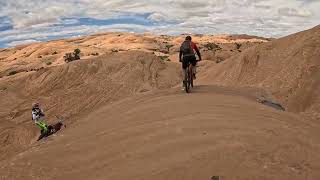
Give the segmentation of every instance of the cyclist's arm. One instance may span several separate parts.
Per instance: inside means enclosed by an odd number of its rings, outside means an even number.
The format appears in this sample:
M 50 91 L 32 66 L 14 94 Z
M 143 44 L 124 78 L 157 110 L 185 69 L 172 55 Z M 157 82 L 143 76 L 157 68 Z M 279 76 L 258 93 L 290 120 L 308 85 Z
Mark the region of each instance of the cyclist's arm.
M 32 120 L 36 120 L 37 118 L 36 114 L 33 110 L 32 112 Z
M 182 51 L 180 51 L 179 56 L 179 62 L 182 62 L 182 55 L 183 55 Z
M 40 116 L 45 116 L 43 109 L 40 109 Z
M 202 60 L 200 52 L 197 46 L 195 45 L 197 44 L 194 44 L 194 48 L 199 58 L 199 62 L 200 61 Z

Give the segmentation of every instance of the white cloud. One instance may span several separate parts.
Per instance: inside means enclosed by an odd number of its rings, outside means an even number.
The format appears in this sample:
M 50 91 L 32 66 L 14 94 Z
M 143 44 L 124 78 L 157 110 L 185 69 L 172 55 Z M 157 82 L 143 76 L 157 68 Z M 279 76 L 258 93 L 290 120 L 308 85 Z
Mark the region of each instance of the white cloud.
M 149 17 L 148 15 L 148 19 L 152 21 L 159 22 L 167 21 L 168 17 L 167 15 L 161 13 L 155 12 L 157 13 L 152 13 Z
M 12 46 L 22 45 L 27 44 L 38 42 L 41 42 L 39 41 L 30 39 L 30 40 L 15 41 L 13 41 L 7 44 L 7 45 L 11 47 Z
M 0 32 L 0 38 L 1 36 L 4 38 L 1 38 L 0 42 L 11 42 L 9 43 L 5 43 L 9 46 L 14 46 L 19 44 L 23 44 L 28 43 L 41 41 L 39 40 L 44 39 L 49 39 L 49 37 L 56 37 L 60 38 L 68 36 L 73 37 L 71 36 L 86 34 L 94 34 L 100 32 L 101 32 L 124 31 L 129 32 L 134 30 L 140 32 L 148 31 L 152 31 L 152 29 L 142 25 L 122 24 L 115 24 L 111 25 L 97 26 L 98 25 L 92 26 L 85 25 L 70 27 L 64 27 L 54 32 L 50 30 L 50 28 L 43 27 L 35 31 L 32 29 L 26 30 L 22 32 L 22 33 L 16 30 L 12 31 L 2 32 Z
M 280 8 L 279 10 L 279 14 L 286 16 L 290 16 L 305 17 L 309 17 L 313 14 L 310 11 L 303 9 L 286 8 L 285 8 Z
M 63 0 L 43 0 L 39 1 L 21 0 L 7 1 L 9 0 L 0 0 L 0 17 L 8 17 L 15 29 L 8 32 L 0 33 L 0 41 L 22 40 L 26 38 L 35 38 L 42 39 L 50 35 L 53 36 L 73 35 L 77 33 L 86 33 L 115 30 L 126 31 L 149 31 L 161 34 L 166 34 L 171 33 L 177 34 L 186 32 L 195 33 L 208 33 L 212 34 L 221 33 L 245 33 L 263 36 L 282 36 L 312 27 L 319 24 L 320 14 L 320 0 L 160 0 L 134 0 L 130 1 L 124 0 L 71 0 L 67 1 Z M 156 24 L 151 26 L 116 25 L 112 26 L 100 25 L 91 25 L 72 27 L 67 27 L 63 28 L 63 25 L 72 25 L 79 24 L 78 18 L 83 17 L 101 19 L 105 19 L 116 18 L 122 16 L 133 16 L 136 14 L 151 14 L 146 18 Z M 9 32 L 8 36 L 4 35 Z

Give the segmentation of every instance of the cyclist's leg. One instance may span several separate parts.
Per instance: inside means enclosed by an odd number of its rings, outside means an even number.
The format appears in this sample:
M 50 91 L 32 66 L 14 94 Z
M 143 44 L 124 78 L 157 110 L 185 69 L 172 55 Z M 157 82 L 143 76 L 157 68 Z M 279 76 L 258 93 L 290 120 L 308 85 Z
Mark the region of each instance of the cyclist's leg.
M 188 70 L 189 61 L 188 57 L 183 57 L 182 66 L 182 70 L 184 81 L 183 79 L 184 83 L 183 81 L 183 86 L 184 88 L 184 84 L 187 80 L 187 76 Z
M 189 78 L 190 82 L 192 78 L 193 79 L 194 74 L 193 73 L 193 64 L 191 63 L 189 64 L 188 73 Z
M 48 129 L 46 124 L 44 123 L 45 122 L 40 121 L 36 122 L 36 125 L 40 128 L 42 133 L 47 133 Z
M 194 80 L 196 77 L 195 74 L 196 76 L 196 63 L 197 65 L 196 57 L 194 56 L 192 56 L 191 60 L 190 60 L 192 65 L 193 65 L 192 69 L 193 71 L 192 72 Z

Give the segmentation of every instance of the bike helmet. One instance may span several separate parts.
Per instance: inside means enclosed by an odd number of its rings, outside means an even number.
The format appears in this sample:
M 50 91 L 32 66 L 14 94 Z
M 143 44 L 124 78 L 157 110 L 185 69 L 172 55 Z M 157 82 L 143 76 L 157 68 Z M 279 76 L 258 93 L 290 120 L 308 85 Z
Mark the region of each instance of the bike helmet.
M 191 41 L 192 40 L 191 36 L 188 36 L 184 39 L 187 40 Z
M 36 102 L 32 104 L 32 108 L 39 108 L 39 104 L 40 103 Z

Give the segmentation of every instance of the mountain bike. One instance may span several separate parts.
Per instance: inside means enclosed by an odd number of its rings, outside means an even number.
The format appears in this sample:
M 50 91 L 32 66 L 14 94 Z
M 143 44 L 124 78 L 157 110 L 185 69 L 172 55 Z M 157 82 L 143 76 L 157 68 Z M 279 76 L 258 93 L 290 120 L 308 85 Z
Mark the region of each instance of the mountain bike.
M 193 86 L 193 74 L 192 65 L 193 64 L 189 63 L 188 68 L 185 69 L 185 75 L 183 83 L 185 88 L 186 93 L 190 93 L 190 90 Z

